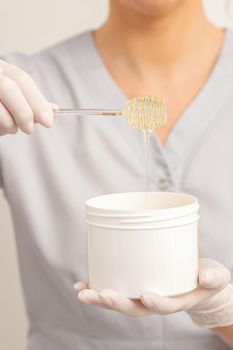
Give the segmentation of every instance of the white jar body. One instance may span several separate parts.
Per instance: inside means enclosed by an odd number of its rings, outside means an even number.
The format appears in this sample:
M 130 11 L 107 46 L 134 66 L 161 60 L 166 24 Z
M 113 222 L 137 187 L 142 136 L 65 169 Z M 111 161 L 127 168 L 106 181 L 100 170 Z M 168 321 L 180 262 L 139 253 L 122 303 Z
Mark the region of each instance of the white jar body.
M 114 289 L 123 295 L 132 298 L 137 298 L 144 292 L 154 292 L 164 296 L 172 296 L 182 294 L 195 289 L 197 285 L 198 265 L 198 243 L 197 222 L 182 226 L 157 229 L 125 230 L 119 229 L 96 227 L 88 225 L 88 255 L 89 283 L 90 287 L 98 291 L 107 288 Z
M 98 291 L 108 288 L 112 289 L 129 298 L 139 298 L 143 292 L 154 292 L 164 296 L 173 296 L 189 292 L 197 287 L 198 279 L 198 205 L 195 197 L 183 194 L 167 193 L 150 193 L 152 206 L 148 211 L 139 210 L 133 211 L 124 210 L 124 202 L 129 209 L 131 197 L 135 202 L 143 194 L 131 194 L 123 194 L 109 195 L 111 209 L 105 209 L 108 204 L 107 196 L 97 197 L 87 207 L 88 268 L 90 288 Z M 161 201 L 162 210 L 158 209 L 158 200 Z M 122 201 L 122 210 L 118 210 L 119 202 Z M 156 203 L 157 208 L 153 211 L 153 203 Z M 112 204 L 116 198 L 117 208 Z M 100 207 L 103 202 L 105 207 Z M 179 204 L 175 206 L 176 200 Z M 173 207 L 168 207 L 172 203 Z

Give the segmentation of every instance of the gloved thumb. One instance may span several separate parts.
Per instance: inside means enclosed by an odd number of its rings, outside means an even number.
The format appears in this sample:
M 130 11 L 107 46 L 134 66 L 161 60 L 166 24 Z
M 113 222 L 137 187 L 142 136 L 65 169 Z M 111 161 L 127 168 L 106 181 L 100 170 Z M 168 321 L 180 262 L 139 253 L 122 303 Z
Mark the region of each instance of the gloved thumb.
M 204 288 L 209 289 L 220 290 L 226 287 L 226 285 L 230 282 L 231 278 L 230 272 L 229 271 L 225 266 L 218 262 L 210 259 L 199 259 L 199 285 L 203 287 Z

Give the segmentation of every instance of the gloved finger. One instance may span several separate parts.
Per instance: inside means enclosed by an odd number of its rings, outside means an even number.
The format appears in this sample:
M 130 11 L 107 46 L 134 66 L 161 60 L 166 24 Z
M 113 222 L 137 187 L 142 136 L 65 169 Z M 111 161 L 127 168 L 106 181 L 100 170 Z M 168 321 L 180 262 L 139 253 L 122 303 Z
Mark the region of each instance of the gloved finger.
M 142 304 L 140 300 L 135 300 L 126 298 L 122 296 L 115 291 L 110 289 L 105 289 L 100 292 L 99 295 L 102 301 L 103 305 L 104 305 L 109 309 L 116 311 L 117 311 L 126 315 L 135 317 L 138 316 L 144 316 L 152 314 L 151 310 L 149 310 Z
M 224 288 L 230 281 L 231 280 L 231 276 L 230 272 L 225 266 L 218 262 L 210 259 L 200 259 L 199 262 L 199 284 L 203 287 L 209 289 L 215 289 L 220 290 Z
M 12 64 L 8 64 L 3 67 L 4 74 L 16 82 L 25 97 L 33 112 L 34 118 L 35 120 L 44 126 L 49 127 L 53 125 L 54 116 L 53 111 L 50 105 L 40 91 L 33 80 L 28 74 Z
M 90 289 L 86 289 L 81 291 L 80 291 L 78 295 L 78 299 L 82 302 L 86 304 L 88 304 L 99 307 L 103 309 L 111 309 L 109 306 L 104 303 L 98 292 L 95 291 Z
M 14 134 L 18 131 L 18 127 L 17 127 L 13 118 L 9 112 L 1 102 L 0 103 L 0 135 L 6 134 L 11 133 L 9 134 Z
M 100 306 L 101 308 L 102 304 L 100 298 L 97 292 L 91 289 L 84 289 L 78 293 L 78 299 L 82 302 L 86 304 L 91 304 L 96 306 Z
M 53 112 L 54 118 L 54 120 L 57 116 L 55 113 L 56 110 L 60 108 L 59 107 L 58 105 L 53 103 L 49 103 L 50 107 L 51 107 Z M 36 124 L 40 123 L 38 122 L 34 119 L 35 124 Z
M 149 309 L 155 313 L 162 315 L 170 314 L 181 311 L 188 310 L 203 301 L 207 299 L 218 292 L 217 290 L 211 290 L 203 288 L 199 286 L 195 290 L 185 294 L 175 297 L 163 297 L 153 293 L 143 293 L 141 296 L 141 300 L 144 305 Z
M 15 81 L 7 77 L 3 74 L 0 74 L 0 99 L 1 101 L 14 119 L 15 122 L 20 129 L 26 133 L 31 134 L 33 131 L 34 126 L 33 119 L 33 113 L 24 96 Z
M 183 298 L 177 297 L 175 298 L 163 297 L 159 295 L 152 293 L 143 293 L 141 296 L 141 300 L 144 305 L 150 310 L 154 313 L 161 315 L 164 315 L 174 313 L 182 310 L 183 306 L 184 308 L 185 301 Z
M 87 289 L 89 288 L 87 283 L 82 281 L 78 281 L 80 282 L 75 283 L 73 286 L 74 289 L 78 292 L 83 291 L 81 290 Z

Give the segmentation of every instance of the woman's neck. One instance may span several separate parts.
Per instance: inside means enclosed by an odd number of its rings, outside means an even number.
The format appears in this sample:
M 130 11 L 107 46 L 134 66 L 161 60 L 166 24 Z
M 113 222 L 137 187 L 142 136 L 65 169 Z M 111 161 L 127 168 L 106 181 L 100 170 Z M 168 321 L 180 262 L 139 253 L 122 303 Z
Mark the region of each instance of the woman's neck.
M 199 54 L 199 50 L 209 45 L 209 41 L 214 40 L 220 36 L 220 30 L 209 23 L 205 16 L 201 0 L 189 0 L 182 2 L 170 11 L 157 15 L 151 16 L 140 13 L 124 5 L 119 1 L 111 1 L 109 19 L 95 34 L 97 45 L 104 53 L 105 49 L 111 56 L 124 61 L 134 67 L 136 71 L 140 71 L 151 65 L 156 66 L 161 69 L 172 70 L 172 67 L 178 63 L 183 64 L 190 56 L 194 57 Z
M 223 30 L 215 27 L 206 20 L 200 0 L 191 0 L 181 1 L 179 7 L 159 16 L 147 16 L 136 12 L 131 13 L 128 8 L 123 7 L 122 2 L 113 0 L 111 4 L 110 16 L 106 23 L 94 34 L 97 47 L 102 59 L 112 78 L 128 98 L 143 95 L 151 95 L 163 98 L 167 105 L 169 118 L 167 124 L 158 130 L 157 134 L 161 142 L 165 141 L 175 122 L 203 87 L 211 73 L 221 50 L 224 34 Z

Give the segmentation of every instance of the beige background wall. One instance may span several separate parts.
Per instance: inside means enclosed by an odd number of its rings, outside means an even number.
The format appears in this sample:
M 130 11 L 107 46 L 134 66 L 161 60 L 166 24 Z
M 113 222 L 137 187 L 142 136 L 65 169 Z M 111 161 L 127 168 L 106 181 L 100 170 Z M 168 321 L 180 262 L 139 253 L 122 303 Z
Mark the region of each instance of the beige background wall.
M 75 34 L 86 29 L 98 26 L 105 18 L 107 11 L 107 0 L 8 0 L 0 0 L 0 54 L 5 52 L 18 50 L 21 51 L 31 52 Z M 8 207 L 0 190 L 0 299 L 0 349 L 5 350 L 23 350 L 25 347 L 25 338 L 27 325 L 22 296 L 19 279 L 14 241 L 13 231 Z M 224 0 L 207 0 L 208 10 L 209 15 L 219 24 L 227 23 L 230 24 L 229 20 L 224 16 L 223 10 Z

